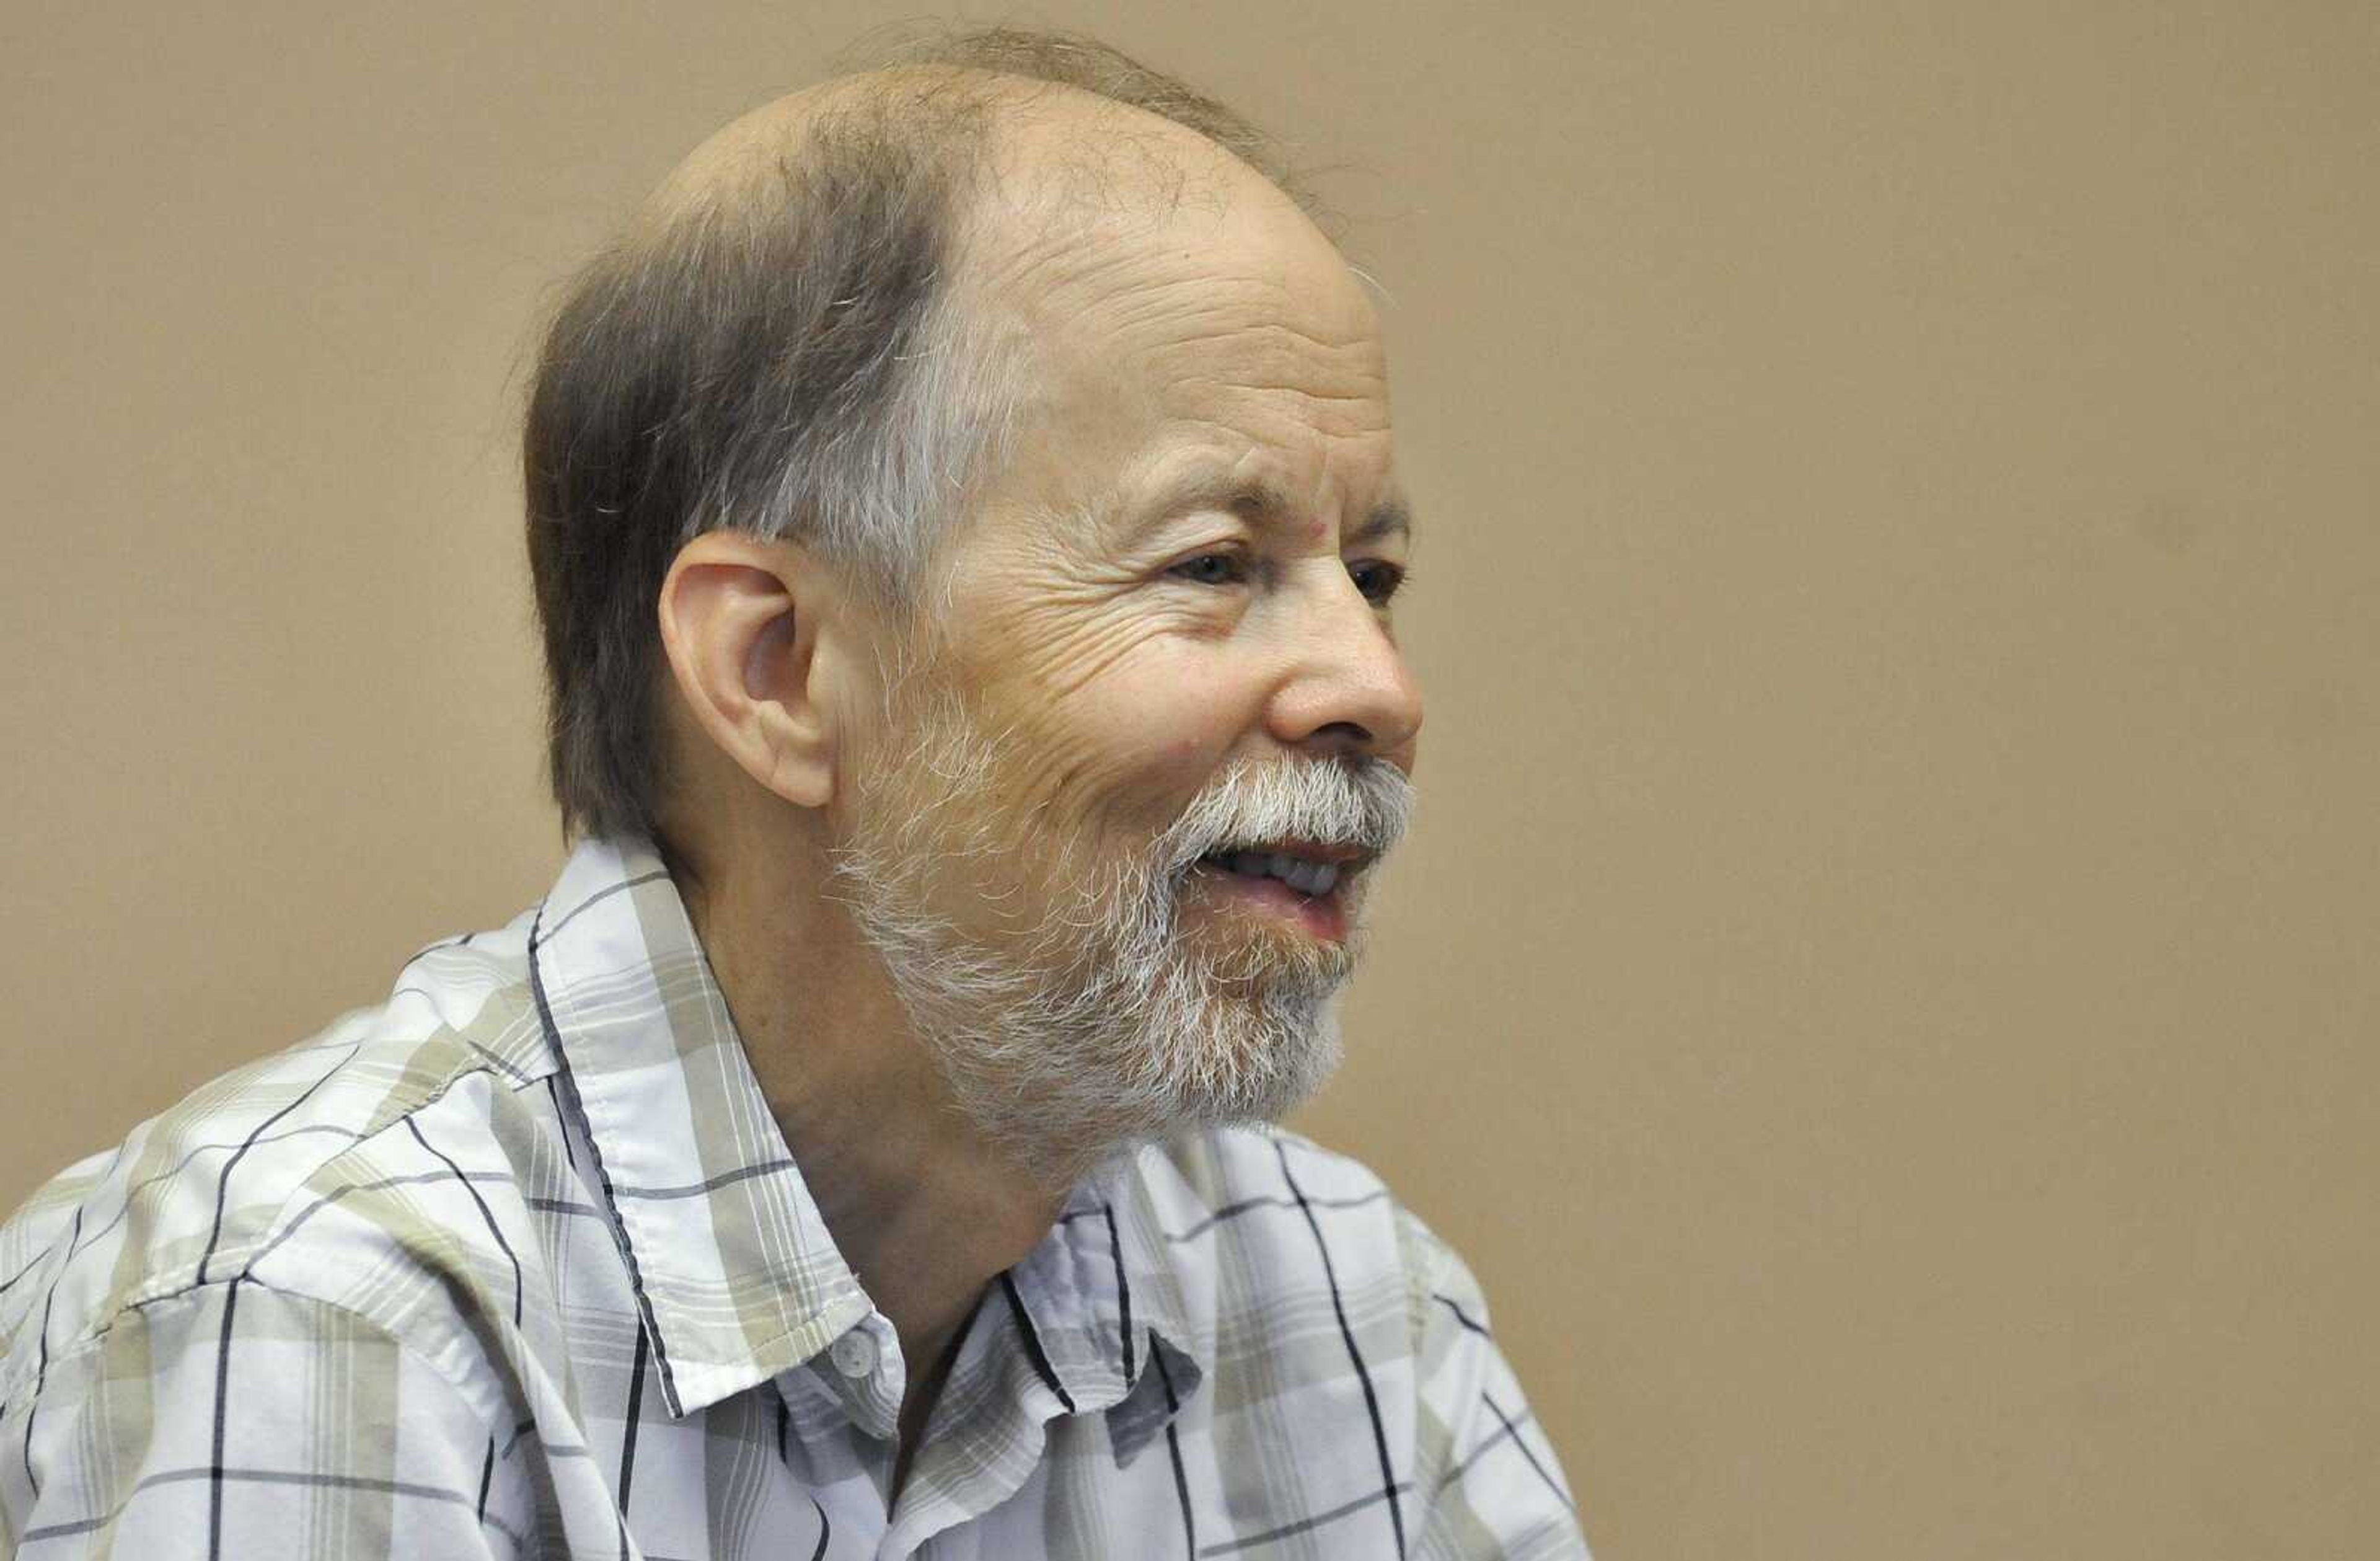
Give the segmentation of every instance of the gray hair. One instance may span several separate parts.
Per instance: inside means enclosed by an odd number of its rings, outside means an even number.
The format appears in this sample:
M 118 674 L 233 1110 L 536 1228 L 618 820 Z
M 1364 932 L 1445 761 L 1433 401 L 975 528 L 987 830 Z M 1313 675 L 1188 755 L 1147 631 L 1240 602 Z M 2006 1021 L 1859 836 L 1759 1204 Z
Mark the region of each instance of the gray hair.
M 1016 355 L 992 340 L 950 285 L 959 225 L 998 104 L 994 77 L 1072 86 L 1171 119 L 1208 138 L 1312 207 L 1270 142 L 1233 112 L 1107 46 L 1081 37 L 1000 29 L 933 35 L 899 49 L 887 63 L 956 68 L 839 101 L 735 199 L 697 202 L 631 232 L 593 262 L 569 289 L 548 331 L 535 374 L 522 442 L 528 544 L 547 666 L 550 777 L 566 832 L 659 836 L 665 776 L 659 707 L 662 661 L 654 604 L 673 557 L 688 540 L 715 528 L 803 543 L 886 608 L 909 608 L 933 552 L 979 482 L 1006 462 L 1019 390 Z

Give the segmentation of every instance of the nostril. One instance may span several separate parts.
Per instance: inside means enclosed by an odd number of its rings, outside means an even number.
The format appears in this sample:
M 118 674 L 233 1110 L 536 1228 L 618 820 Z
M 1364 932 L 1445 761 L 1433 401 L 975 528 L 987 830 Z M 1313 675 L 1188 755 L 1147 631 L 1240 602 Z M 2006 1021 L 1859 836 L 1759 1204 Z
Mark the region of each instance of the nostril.
M 1313 735 L 1316 739 L 1334 742 L 1346 747 L 1368 750 L 1375 746 L 1374 734 L 1363 725 L 1350 721 L 1334 721 L 1318 727 Z

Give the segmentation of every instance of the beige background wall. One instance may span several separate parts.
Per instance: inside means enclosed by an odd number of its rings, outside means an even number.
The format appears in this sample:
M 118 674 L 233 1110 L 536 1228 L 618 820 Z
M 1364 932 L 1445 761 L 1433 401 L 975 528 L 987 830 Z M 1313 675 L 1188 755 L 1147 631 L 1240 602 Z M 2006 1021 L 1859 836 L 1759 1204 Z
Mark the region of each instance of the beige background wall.
M 1604 1558 L 2350 1556 L 2380 1544 L 2380 11 L 2365 4 L 1281 4 L 1047 6 L 1216 89 L 1330 164 L 1357 255 L 1387 286 L 1406 460 L 1427 517 L 1406 633 L 1429 690 L 1425 820 L 1389 899 L 1343 1079 L 1302 1125 L 1370 1160 L 1475 1260 Z M 539 780 L 534 661 L 509 459 L 524 347 L 550 288 L 683 151 L 722 119 L 815 72 L 882 10 L 829 3 L 208 7 L 11 2 L 0 16 L 0 439 L 8 515 L 0 591 L 6 931 L 0 942 L 0 1203 L 214 1071 L 377 996 L 413 947 L 534 899 L 559 857 Z

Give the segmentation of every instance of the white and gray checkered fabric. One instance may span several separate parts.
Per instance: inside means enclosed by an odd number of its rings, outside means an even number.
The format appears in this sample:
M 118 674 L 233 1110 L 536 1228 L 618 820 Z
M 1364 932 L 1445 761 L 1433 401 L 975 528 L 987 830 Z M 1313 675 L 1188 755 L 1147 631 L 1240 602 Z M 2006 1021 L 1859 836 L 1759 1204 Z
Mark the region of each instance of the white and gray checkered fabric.
M 1361 1167 L 1282 1131 L 1206 1132 L 1119 1160 L 1076 1190 L 1049 1237 L 977 1307 L 906 1484 L 886 1502 L 905 1371 L 896 1338 L 838 1252 L 758 1088 L 670 878 L 641 843 L 587 843 L 540 906 L 504 929 L 432 946 L 406 966 L 388 1002 L 216 1082 L 41 1189 L 0 1235 L 0 1552 L 34 1558 L 589 1556 L 597 1558 L 1584 1556 L 1573 1505 L 1462 1262 Z

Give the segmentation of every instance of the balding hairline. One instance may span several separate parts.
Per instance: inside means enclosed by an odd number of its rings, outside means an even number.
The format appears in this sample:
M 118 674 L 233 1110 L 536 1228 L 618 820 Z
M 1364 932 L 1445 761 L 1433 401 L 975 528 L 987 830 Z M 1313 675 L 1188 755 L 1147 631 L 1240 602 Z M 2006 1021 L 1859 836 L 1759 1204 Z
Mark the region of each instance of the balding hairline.
M 745 115 L 695 150 L 646 201 L 635 227 L 656 243 L 685 222 L 719 219 L 738 208 L 759 211 L 785 197 L 805 168 L 858 141 L 899 147 L 937 172 L 953 201 L 942 215 L 955 226 L 971 231 L 985 196 L 1016 189 L 1012 178 L 1038 188 L 1015 201 L 1060 217 L 1069 207 L 1111 215 L 1138 208 L 1176 211 L 1203 185 L 1219 211 L 1228 199 L 1221 177 L 1202 177 L 1201 162 L 1249 170 L 1321 227 L 1331 216 L 1255 128 L 1220 105 L 1138 66 L 1081 80 L 1019 72 L 1037 59 L 1076 60 L 1075 52 L 1039 57 L 1007 44 L 978 59 L 965 36 L 830 79 Z M 1104 88 L 1160 83 L 1141 98 L 1115 95 Z M 1119 177 L 1119 160 L 1128 154 L 1139 177 Z M 1087 115 L 1107 121 L 1093 127 L 1066 123 Z M 993 38 L 1023 36 L 995 29 Z
M 1281 143 L 1231 107 L 1094 39 L 1061 31 L 1002 28 L 962 29 L 946 24 L 924 23 L 892 29 L 867 43 L 880 70 L 919 66 L 952 68 L 1004 82 L 1007 90 L 1024 89 L 1026 94 L 1059 88 L 1186 129 L 1257 173 L 1327 229 L 1330 217 Z

